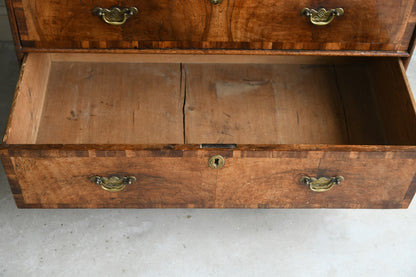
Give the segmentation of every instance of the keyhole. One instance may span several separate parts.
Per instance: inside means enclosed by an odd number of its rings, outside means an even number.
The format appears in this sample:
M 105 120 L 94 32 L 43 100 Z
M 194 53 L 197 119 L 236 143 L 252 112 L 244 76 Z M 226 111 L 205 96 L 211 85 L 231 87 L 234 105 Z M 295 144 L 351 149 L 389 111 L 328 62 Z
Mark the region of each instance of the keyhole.
M 214 161 L 214 166 L 217 167 L 218 167 L 219 163 L 219 159 L 217 157 Z
M 209 159 L 208 164 L 212 169 L 219 169 L 223 167 L 225 162 L 225 161 L 223 157 L 219 155 L 214 155 L 216 156 L 213 156 Z

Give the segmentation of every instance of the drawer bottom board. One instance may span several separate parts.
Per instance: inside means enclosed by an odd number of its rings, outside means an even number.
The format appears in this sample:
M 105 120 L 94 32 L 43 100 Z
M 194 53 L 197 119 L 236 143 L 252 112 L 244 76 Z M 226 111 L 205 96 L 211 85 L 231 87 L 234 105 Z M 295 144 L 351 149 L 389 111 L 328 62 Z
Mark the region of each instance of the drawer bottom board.
M 156 60 L 141 60 L 134 56 L 127 61 L 88 55 L 86 62 L 76 55 L 72 60 L 64 55 L 42 54 L 30 54 L 23 68 L 4 142 L 11 145 L 16 144 L 183 144 L 220 143 L 231 144 L 311 144 L 350 145 L 414 145 L 416 141 L 416 121 L 413 104 L 400 64 L 397 59 L 384 60 L 370 59 L 346 59 L 310 60 L 303 58 L 257 60 L 258 64 L 236 63 L 236 59 L 214 60 L 210 63 L 199 63 L 195 59 L 182 64 L 179 59 L 169 64 Z

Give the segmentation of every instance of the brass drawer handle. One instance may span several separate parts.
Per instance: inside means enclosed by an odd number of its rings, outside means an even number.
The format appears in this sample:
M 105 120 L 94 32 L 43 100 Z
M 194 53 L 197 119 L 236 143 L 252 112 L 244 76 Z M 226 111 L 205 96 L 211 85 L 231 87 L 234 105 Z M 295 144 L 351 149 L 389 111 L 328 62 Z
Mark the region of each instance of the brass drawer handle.
M 111 25 L 121 25 L 125 23 L 129 17 L 137 14 L 139 10 L 135 7 L 125 8 L 119 9 L 121 8 L 114 7 L 110 9 L 100 8 L 102 7 L 95 7 L 92 12 L 96 15 L 101 17 L 104 22 Z
M 116 176 L 104 177 L 98 176 L 94 176 L 89 179 L 96 184 L 101 186 L 101 188 L 107 191 L 114 192 L 122 191 L 126 186 L 131 184 L 137 180 L 134 176 L 127 176 L 120 178 Z
M 324 8 L 322 8 L 317 11 L 313 9 L 305 8 L 301 9 L 301 14 L 305 16 L 310 18 L 311 23 L 315 25 L 322 26 L 327 25 L 332 22 L 335 17 L 344 15 L 344 11 L 342 8 L 338 8 L 327 10 Z
M 220 155 L 215 155 L 211 157 L 210 157 L 208 162 L 208 166 L 213 169 L 218 169 L 222 168 L 225 164 L 225 158 Z
M 335 185 L 340 185 L 341 182 L 345 180 L 343 176 L 329 177 L 331 178 L 324 177 L 316 178 L 305 176 L 303 176 L 300 180 L 303 184 L 307 185 L 312 191 L 317 192 L 324 192 L 328 191 Z
M 210 0 L 211 3 L 215 5 L 218 4 L 219 4 L 224 0 Z

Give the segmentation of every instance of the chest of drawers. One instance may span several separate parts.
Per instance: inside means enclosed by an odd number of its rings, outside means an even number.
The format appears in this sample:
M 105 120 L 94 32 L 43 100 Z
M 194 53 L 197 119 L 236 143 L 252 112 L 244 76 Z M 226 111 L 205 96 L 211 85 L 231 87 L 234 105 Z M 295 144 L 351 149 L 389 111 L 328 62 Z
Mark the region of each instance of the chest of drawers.
M 179 1 L 155 0 L 97 1 L 9 0 L 8 4 L 18 56 L 23 59 L 20 76 L 0 154 L 17 206 L 24 208 L 407 208 L 416 191 L 416 106 L 406 78 L 405 68 L 412 51 L 416 18 L 415 1 L 281 1 L 199 0 Z

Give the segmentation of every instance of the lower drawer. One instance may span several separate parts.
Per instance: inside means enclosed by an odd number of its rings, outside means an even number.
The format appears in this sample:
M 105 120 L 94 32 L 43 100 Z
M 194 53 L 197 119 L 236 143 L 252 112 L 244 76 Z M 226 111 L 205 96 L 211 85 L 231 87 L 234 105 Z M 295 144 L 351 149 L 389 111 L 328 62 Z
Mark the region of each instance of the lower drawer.
M 416 115 L 414 103 L 400 59 L 396 59 L 293 57 L 176 56 L 52 54 L 28 54 L 23 67 L 0 155 L 18 207 L 35 208 L 325 208 L 404 208 L 408 206 L 416 190 Z
M 35 208 L 227 208 L 404 208 L 408 206 L 416 189 L 415 161 L 416 154 L 390 151 L 382 152 L 361 152 L 357 149 L 349 151 L 340 151 L 336 149 L 292 151 L 287 149 L 212 151 L 202 151 L 196 146 L 184 150 L 179 148 L 168 150 L 94 150 L 72 151 L 67 149 L 30 151 L 24 150 L 9 153 L 20 157 L 2 158 L 18 207 Z M 344 181 L 325 192 L 313 192 L 306 184 L 300 181 L 304 176 L 312 177 L 334 176 L 343 176 Z M 117 176 L 121 178 L 133 176 L 137 179 L 119 192 L 110 192 L 102 189 L 100 185 L 93 182 L 90 178 L 97 175 L 104 177 Z M 217 170 L 209 168 L 207 162 L 210 157 L 219 153 L 225 158 L 225 166 Z

